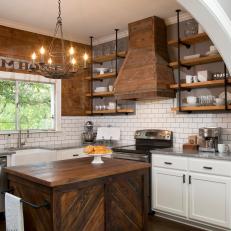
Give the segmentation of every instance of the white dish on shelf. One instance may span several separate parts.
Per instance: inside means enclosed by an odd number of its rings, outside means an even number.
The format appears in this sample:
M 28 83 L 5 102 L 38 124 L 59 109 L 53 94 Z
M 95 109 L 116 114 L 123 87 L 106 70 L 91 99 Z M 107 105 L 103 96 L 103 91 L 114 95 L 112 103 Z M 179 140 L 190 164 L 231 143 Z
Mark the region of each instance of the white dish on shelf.
M 191 55 L 185 56 L 183 58 L 184 60 L 188 60 L 198 58 L 202 55 L 199 54 L 195 54 Z
M 95 87 L 97 88 L 93 91 L 97 93 L 98 92 L 107 92 L 108 88 L 106 87 Z
M 102 74 L 103 74 L 109 71 L 109 68 L 96 68 L 94 69 L 97 73 Z
M 187 103 L 186 106 L 201 106 L 197 103 Z
M 206 52 L 206 54 L 207 56 L 219 54 L 220 53 L 216 50 L 212 51 L 210 51 Z
M 231 93 L 229 92 L 227 92 L 227 99 L 229 105 L 231 102 Z M 219 96 L 219 98 L 225 99 L 225 92 L 222 92 Z

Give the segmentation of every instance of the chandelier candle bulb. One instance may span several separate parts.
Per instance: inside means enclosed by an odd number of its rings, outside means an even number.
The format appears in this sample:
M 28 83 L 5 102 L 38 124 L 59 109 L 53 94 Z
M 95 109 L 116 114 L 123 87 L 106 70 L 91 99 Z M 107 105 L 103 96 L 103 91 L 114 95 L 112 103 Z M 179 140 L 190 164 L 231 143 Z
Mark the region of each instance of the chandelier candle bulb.
M 45 50 L 43 46 L 40 48 L 40 63 L 44 64 L 42 63 L 44 63 L 44 58 Z
M 51 67 L 52 61 L 52 59 L 50 57 L 48 60 L 48 63 Z
M 86 52 L 83 57 L 84 61 L 84 68 L 87 68 L 87 66 L 88 54 Z
M 73 47 L 70 47 L 69 51 L 70 57 L 70 58 L 71 64 L 74 57 L 74 54 L 75 52 Z
M 31 57 L 32 59 L 32 65 L 36 64 L 35 63 L 36 57 L 36 53 L 34 51 Z
M 72 67 L 72 71 L 75 72 L 76 59 L 74 58 L 73 57 L 71 61 Z

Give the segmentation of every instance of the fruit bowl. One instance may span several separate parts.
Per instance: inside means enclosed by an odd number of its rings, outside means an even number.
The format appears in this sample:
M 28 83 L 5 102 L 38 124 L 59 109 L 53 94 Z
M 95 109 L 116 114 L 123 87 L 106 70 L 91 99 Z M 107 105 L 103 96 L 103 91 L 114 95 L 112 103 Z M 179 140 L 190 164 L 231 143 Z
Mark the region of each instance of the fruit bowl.
M 95 164 L 103 164 L 104 162 L 102 159 L 103 156 L 107 156 L 112 154 L 110 153 L 106 154 L 88 154 L 89 156 L 93 156 L 94 157 L 92 162 L 90 163 Z

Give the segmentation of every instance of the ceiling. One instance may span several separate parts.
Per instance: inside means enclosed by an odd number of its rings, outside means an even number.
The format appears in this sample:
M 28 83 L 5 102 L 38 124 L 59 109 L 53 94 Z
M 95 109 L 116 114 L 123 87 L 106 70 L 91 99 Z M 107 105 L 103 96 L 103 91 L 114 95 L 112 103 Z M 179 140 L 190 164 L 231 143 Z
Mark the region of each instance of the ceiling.
M 174 9 L 181 8 L 177 1 L 178 0 L 62 0 L 62 14 L 65 38 L 71 40 L 85 43 L 89 43 L 89 36 L 92 35 L 99 38 L 113 33 L 113 29 L 118 28 L 122 31 L 127 29 L 127 23 L 135 21 L 147 17 L 155 15 L 165 19 L 175 15 Z M 0 24 L 43 34 L 52 35 L 53 33 L 57 15 L 57 0 L 41 0 L 37 1 L 13 0 L 0 0 Z

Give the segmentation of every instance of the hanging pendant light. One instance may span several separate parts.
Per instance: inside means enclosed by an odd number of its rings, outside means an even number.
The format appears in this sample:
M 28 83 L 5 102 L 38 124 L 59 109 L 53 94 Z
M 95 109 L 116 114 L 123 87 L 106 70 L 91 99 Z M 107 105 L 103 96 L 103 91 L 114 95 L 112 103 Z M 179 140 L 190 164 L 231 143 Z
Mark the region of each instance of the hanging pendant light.
M 58 0 L 58 15 L 55 29 L 53 37 L 48 50 L 47 54 L 46 56 L 46 51 L 44 47 L 41 47 L 39 52 L 40 54 L 38 63 L 36 61 L 37 57 L 35 52 L 33 52 L 32 57 L 32 62 L 30 66 L 31 70 L 45 77 L 53 79 L 65 79 L 70 78 L 75 76 L 78 70 L 77 66 L 77 62 L 75 58 L 75 51 L 73 47 L 70 47 L 68 54 L 68 56 L 66 51 L 63 36 L 63 31 L 61 13 L 61 0 Z M 85 52 L 84 58 L 83 56 L 84 62 L 84 68 L 87 68 L 86 62 L 87 63 L 88 56 Z M 58 40 L 58 45 L 57 43 Z

